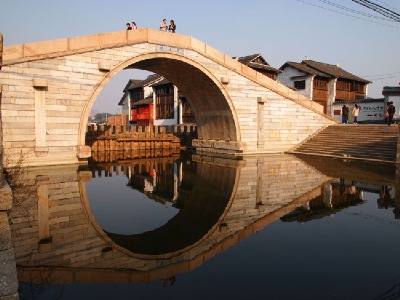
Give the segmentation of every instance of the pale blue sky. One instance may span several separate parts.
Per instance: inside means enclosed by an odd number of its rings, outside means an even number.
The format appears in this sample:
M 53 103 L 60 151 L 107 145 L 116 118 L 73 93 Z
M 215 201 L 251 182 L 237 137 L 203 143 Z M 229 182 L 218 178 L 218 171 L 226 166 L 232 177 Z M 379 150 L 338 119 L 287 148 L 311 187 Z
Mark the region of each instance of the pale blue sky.
M 377 98 L 381 96 L 383 86 L 394 86 L 400 83 L 400 23 L 376 18 L 384 17 L 350 0 L 252 0 L 243 1 L 227 0 L 202 1 L 176 0 L 162 1 L 158 0 L 144 1 L 125 0 L 103 1 L 95 0 L 0 0 L 0 32 L 4 33 L 4 46 L 121 30 L 125 30 L 125 23 L 135 21 L 140 29 L 145 27 L 157 29 L 162 18 L 175 19 L 178 33 L 192 36 L 231 56 L 242 56 L 260 53 L 272 67 L 278 68 L 287 61 L 300 62 L 306 56 L 310 59 L 332 64 L 339 64 L 343 69 L 373 82 L 370 86 L 368 96 Z M 113 113 L 118 111 L 117 104 L 122 95 L 121 91 L 129 78 L 145 76 L 131 71 L 125 71 L 114 78 L 106 87 L 94 106 L 98 110 Z M 371 0 L 374 2 L 400 13 L 400 0 Z

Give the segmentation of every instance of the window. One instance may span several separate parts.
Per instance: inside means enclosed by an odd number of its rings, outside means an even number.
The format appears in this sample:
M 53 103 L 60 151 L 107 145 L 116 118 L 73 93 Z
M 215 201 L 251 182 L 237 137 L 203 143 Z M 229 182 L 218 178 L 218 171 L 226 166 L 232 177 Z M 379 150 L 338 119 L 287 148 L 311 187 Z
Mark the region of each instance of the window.
M 364 91 L 364 84 L 357 82 L 353 82 L 352 89 L 352 91 L 359 92 L 359 93 L 363 93 Z
M 338 80 L 337 83 L 337 90 L 346 91 L 350 91 L 351 89 L 351 84 L 350 82 Z
M 299 90 L 301 90 L 305 89 L 305 80 L 301 80 L 303 81 L 294 81 L 294 87 Z
M 130 95 L 131 101 L 134 102 L 135 102 L 144 98 L 144 90 L 141 88 L 136 88 L 138 89 L 134 88 L 136 89 L 131 90 Z
M 325 80 L 315 78 L 314 81 L 314 88 L 323 90 L 327 90 L 327 81 Z
M 168 85 L 164 85 L 166 86 L 157 87 L 156 92 L 156 119 L 173 119 L 174 117 L 174 99 L 173 88 Z

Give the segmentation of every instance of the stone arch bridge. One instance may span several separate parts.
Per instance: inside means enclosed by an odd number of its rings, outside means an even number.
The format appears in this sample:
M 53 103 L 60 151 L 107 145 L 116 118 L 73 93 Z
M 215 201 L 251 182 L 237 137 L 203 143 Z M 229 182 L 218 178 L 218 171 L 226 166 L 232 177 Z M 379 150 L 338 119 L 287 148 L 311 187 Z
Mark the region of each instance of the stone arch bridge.
M 176 85 L 187 97 L 194 112 L 198 129 L 198 139 L 192 143 L 199 151 L 239 155 L 283 152 L 292 148 L 323 127 L 335 123 L 334 119 L 322 113 L 322 107 L 299 94 L 244 65 L 227 55 L 192 37 L 149 29 L 142 29 L 133 31 L 122 31 L 16 45 L 4 47 L 2 55 L 2 67 L 0 71 L 1 101 L 1 121 L 3 132 L 3 164 L 12 165 L 22 157 L 24 164 L 32 166 L 58 164 L 78 163 L 90 156 L 90 149 L 85 144 L 85 135 L 88 116 L 97 97 L 103 88 L 113 76 L 122 70 L 131 68 L 147 70 L 164 76 Z

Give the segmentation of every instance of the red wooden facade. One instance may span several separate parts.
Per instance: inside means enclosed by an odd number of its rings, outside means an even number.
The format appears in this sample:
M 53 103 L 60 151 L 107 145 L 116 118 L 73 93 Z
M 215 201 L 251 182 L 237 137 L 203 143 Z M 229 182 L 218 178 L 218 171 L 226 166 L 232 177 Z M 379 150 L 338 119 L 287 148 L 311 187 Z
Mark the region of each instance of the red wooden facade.
M 131 109 L 131 123 L 138 125 L 153 125 L 154 123 L 154 106 L 151 102 L 150 104 L 134 107 L 136 108 Z

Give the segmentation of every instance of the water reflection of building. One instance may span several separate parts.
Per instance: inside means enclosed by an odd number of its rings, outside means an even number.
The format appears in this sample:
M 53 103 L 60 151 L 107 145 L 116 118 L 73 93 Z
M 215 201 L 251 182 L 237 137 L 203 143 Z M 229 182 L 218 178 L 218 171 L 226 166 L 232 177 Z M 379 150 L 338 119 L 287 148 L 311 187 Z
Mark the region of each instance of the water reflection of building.
M 327 184 L 321 188 L 321 194 L 307 202 L 307 203 L 281 218 L 282 221 L 287 222 L 295 221 L 300 222 L 305 222 L 330 216 L 346 208 L 353 206 L 358 205 L 363 203 L 363 192 L 366 191 L 377 193 L 379 192 L 379 186 L 364 184 L 352 181 L 346 181 L 343 179 L 339 179 Z
M 145 194 L 148 198 L 160 203 L 164 204 L 168 202 L 174 203 L 174 206 L 183 206 L 193 187 L 193 182 L 196 172 L 196 163 L 191 160 L 189 155 L 180 158 L 176 157 L 154 158 L 148 158 L 138 159 L 129 162 L 107 163 L 98 163 L 91 166 L 93 177 L 101 176 L 103 170 L 105 177 L 112 176 L 112 172 L 119 174 L 121 171 L 128 179 L 127 185 Z
M 145 165 L 136 164 L 128 166 L 128 185 L 137 190 L 146 194 L 150 198 L 162 203 L 170 202 L 175 203 L 180 199 L 180 188 L 185 177 L 184 186 L 185 189 L 188 185 L 188 179 L 194 177 L 189 175 L 193 169 L 194 162 L 178 160 L 161 163 L 157 160 L 152 160 L 154 161 L 147 160 Z M 190 182 L 188 186 L 192 186 Z

